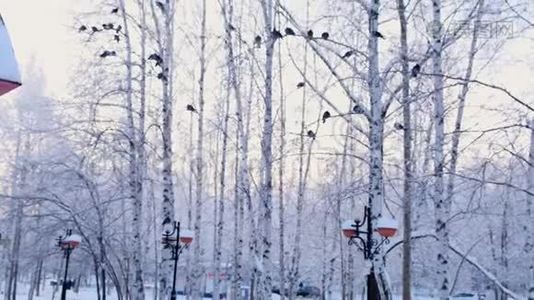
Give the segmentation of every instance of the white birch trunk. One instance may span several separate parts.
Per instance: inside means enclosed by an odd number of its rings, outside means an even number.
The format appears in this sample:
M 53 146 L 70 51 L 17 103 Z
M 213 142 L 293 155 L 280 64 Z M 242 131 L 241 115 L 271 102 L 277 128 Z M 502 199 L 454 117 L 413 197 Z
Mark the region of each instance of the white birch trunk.
M 532 196 L 528 195 L 526 199 L 526 215 L 525 230 L 527 234 L 524 246 L 524 252 L 527 256 L 527 259 L 530 255 L 529 264 L 530 280 L 529 284 L 530 288 L 534 288 L 534 226 L 531 221 L 533 217 L 532 209 L 533 203 Z M 534 119 L 529 120 L 530 134 L 530 144 L 528 160 L 529 164 L 528 166 L 527 183 L 527 190 L 534 192 Z
M 196 243 L 194 243 L 193 253 L 192 292 L 192 296 L 194 300 L 200 299 L 202 295 L 201 287 L 202 279 L 204 272 L 201 262 L 202 257 L 201 240 L 201 231 L 203 198 L 204 164 L 203 152 L 204 150 L 204 97 L 206 65 L 206 0 L 203 0 L 202 3 L 200 37 L 200 67 L 199 90 L 198 124 L 196 162 L 196 199 L 194 223 L 194 231 Z
M 433 152 L 434 168 L 434 190 L 433 197 L 435 209 L 436 234 L 438 238 L 437 269 L 437 281 L 438 295 L 440 300 L 444 300 L 448 299 L 449 293 L 449 235 L 448 228 L 446 223 L 450 213 L 450 203 L 444 194 L 444 123 L 445 119 L 444 102 L 444 83 L 442 67 L 442 39 L 441 0 L 432 0 L 433 17 L 432 34 L 432 59 L 433 79 L 434 127 L 435 132 Z
M 271 239 L 272 221 L 272 167 L 273 163 L 272 150 L 273 126 L 273 120 L 272 116 L 273 110 L 272 100 L 273 84 L 273 65 L 274 47 L 276 40 L 272 33 L 273 27 L 273 18 L 274 8 L 272 0 L 261 0 L 264 21 L 265 47 L 265 69 L 263 101 L 264 103 L 264 112 L 262 128 L 261 146 L 260 189 L 260 214 L 258 222 L 260 230 L 259 234 L 260 238 L 259 248 L 261 255 L 259 267 L 257 294 L 256 299 L 261 300 L 271 299 L 272 284 L 271 271 L 271 247 L 272 243 Z

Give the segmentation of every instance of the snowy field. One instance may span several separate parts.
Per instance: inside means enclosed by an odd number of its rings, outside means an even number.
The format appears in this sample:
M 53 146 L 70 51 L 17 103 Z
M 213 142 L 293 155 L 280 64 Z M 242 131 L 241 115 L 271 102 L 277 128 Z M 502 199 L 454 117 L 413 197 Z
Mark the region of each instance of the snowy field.
M 97 298 L 96 292 L 94 288 L 80 288 L 79 293 L 75 293 L 71 291 L 68 291 L 67 296 L 67 300 L 96 300 Z M 53 291 L 51 287 L 46 287 L 39 297 L 34 297 L 34 300 L 52 300 Z M 21 289 L 21 293 L 18 293 L 18 299 L 27 299 L 27 293 L 26 295 L 27 288 L 23 286 Z M 153 289 L 147 289 L 145 298 L 148 300 L 153 299 Z M 434 298 L 430 297 L 420 296 L 414 296 L 413 299 L 416 300 L 433 300 Z M 117 300 L 116 296 L 113 292 L 106 297 L 107 300 Z M 273 294 L 272 300 L 278 300 L 281 298 L 279 296 Z M 58 290 L 54 298 L 55 299 L 59 299 L 60 295 L 60 290 Z M 395 295 L 393 299 L 398 300 L 402 299 L 401 295 Z M 176 298 L 179 300 L 186 300 L 185 296 L 180 296 L 180 295 Z M 341 299 L 341 297 L 334 296 L 330 300 L 336 300 Z M 307 299 L 305 298 L 299 297 L 298 299 Z M 209 297 L 204 299 L 210 299 Z

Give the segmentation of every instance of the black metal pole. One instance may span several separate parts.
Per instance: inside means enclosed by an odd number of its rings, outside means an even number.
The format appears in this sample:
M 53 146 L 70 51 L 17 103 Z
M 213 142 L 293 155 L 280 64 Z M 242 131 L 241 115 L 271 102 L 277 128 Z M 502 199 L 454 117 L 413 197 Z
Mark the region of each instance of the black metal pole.
M 380 300 L 380 295 L 374 271 L 373 263 L 374 257 L 374 253 L 375 249 L 374 248 L 373 231 L 371 211 L 371 207 L 365 207 L 365 214 L 367 214 L 367 257 L 371 262 L 371 268 L 369 274 L 367 278 L 367 300 Z
M 173 249 L 174 253 L 174 266 L 173 279 L 171 296 L 171 300 L 176 300 L 177 295 L 176 288 L 176 287 L 177 265 L 180 245 L 180 223 L 176 221 L 175 225 L 176 235 L 176 244 L 175 244 Z
M 65 249 L 65 261 L 66 259 L 64 277 L 62 287 L 61 297 L 60 299 L 62 300 L 66 300 L 67 280 L 68 272 L 69 262 L 71 250 L 72 249 L 69 248 Z

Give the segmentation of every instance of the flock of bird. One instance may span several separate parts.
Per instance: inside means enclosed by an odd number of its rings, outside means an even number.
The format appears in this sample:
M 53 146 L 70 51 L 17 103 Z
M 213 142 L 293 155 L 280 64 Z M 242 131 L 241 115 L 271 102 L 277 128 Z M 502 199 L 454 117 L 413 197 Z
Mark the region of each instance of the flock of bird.
M 121 36 L 122 26 L 111 23 L 106 23 L 101 26 L 102 27 L 94 26 L 89 27 L 85 25 L 81 25 L 78 30 L 80 32 L 90 32 L 91 35 L 102 31 L 111 31 L 113 34 L 113 38 L 116 42 L 120 42 Z M 283 38 L 289 36 L 297 36 L 297 33 L 291 27 L 286 27 L 283 35 L 279 30 L 275 29 L 271 32 L 272 37 L 274 40 Z M 160 67 L 163 69 L 164 60 L 159 54 L 153 53 L 148 58 L 149 61 L 154 61 L 156 67 Z M 421 67 L 419 64 L 415 64 L 411 70 L 411 77 L 415 78 L 421 73 Z M 104 50 L 99 56 L 103 58 L 115 56 L 117 55 L 116 51 L 110 50 Z M 363 107 L 357 104 L 352 108 L 352 113 L 357 114 L 362 114 L 365 112 Z M 258 34 L 254 39 L 254 46 L 257 48 L 261 48 L 262 42 L 262 37 Z M 334 116 L 327 110 L 322 115 L 322 122 L 325 123 L 330 118 Z M 355 50 L 349 50 L 340 57 L 343 59 L 349 58 L 355 54 Z M 310 40 L 315 38 L 313 30 L 309 29 L 304 36 L 305 38 Z M 187 104 L 186 110 L 193 113 L 197 113 L 197 111 L 192 104 Z M 322 32 L 320 38 L 327 41 L 331 35 L 327 32 Z M 310 129 L 307 134 L 307 136 L 312 139 L 316 139 L 316 133 Z M 156 0 L 156 5 L 163 11 L 165 11 L 164 3 Z M 396 122 L 393 127 L 398 130 L 403 130 L 404 126 L 401 124 Z M 158 80 L 167 80 L 166 76 L 162 72 L 157 75 Z M 380 32 L 375 31 L 373 35 L 378 38 L 385 39 L 385 38 Z M 111 14 L 118 14 L 120 8 L 116 7 L 111 10 Z M 306 85 L 305 82 L 300 82 L 295 86 L 298 88 L 302 88 Z M 229 25 L 229 30 L 235 30 L 235 26 Z

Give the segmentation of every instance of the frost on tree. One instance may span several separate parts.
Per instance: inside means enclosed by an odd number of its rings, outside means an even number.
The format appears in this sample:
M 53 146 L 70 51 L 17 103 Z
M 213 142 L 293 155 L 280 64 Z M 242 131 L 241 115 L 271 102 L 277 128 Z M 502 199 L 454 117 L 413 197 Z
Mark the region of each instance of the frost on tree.
M 21 85 L 20 75 L 14 53 L 8 33 L 5 25 L 1 15 L 0 16 L 0 96 L 16 88 Z

